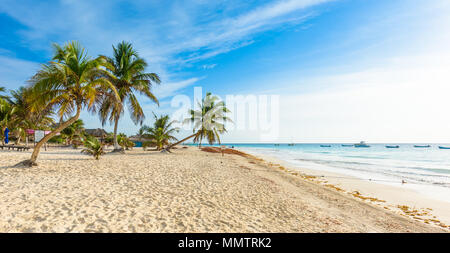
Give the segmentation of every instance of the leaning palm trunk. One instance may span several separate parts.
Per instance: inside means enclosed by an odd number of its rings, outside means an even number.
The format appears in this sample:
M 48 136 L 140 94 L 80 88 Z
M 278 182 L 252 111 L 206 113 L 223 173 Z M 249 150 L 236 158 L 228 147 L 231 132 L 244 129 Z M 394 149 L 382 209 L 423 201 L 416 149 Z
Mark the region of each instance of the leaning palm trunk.
M 194 133 L 194 134 L 183 139 L 182 140 L 168 146 L 164 149 L 161 151 L 163 152 L 167 151 L 170 152 L 170 149 L 175 146 L 180 144 L 181 143 L 185 142 L 185 141 L 194 137 L 198 134 L 196 133 Z
M 41 148 L 44 144 L 58 133 L 60 132 L 69 126 L 73 123 L 79 118 L 81 111 L 81 105 L 77 105 L 77 111 L 76 115 L 72 117 L 68 120 L 65 122 L 61 124 L 54 130 L 47 135 L 45 135 L 43 139 L 37 143 L 35 147 L 34 148 L 31 158 L 20 163 L 18 165 L 22 164 L 26 166 L 35 166 L 37 165 L 36 161 Z

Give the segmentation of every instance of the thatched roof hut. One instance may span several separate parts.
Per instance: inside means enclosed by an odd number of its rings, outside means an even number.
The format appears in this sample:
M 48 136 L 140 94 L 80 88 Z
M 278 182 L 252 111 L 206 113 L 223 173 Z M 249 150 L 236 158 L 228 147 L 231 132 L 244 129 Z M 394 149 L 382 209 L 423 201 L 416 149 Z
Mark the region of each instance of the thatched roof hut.
M 89 135 L 93 136 L 97 138 L 105 138 L 108 134 L 104 129 L 98 128 L 96 129 L 85 129 L 85 133 Z

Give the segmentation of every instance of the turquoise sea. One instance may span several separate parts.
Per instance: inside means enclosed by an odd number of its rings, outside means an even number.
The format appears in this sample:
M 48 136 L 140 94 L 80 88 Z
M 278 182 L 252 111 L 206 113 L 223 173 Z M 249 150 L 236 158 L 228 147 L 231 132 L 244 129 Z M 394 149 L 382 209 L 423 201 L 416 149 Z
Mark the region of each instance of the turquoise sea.
M 434 198 L 450 202 L 450 150 L 441 149 L 437 146 L 450 146 L 450 144 L 429 144 L 430 148 L 417 148 L 413 145 L 429 145 L 427 144 L 369 144 L 370 148 L 345 147 L 340 144 L 333 143 L 325 144 L 296 144 L 292 146 L 287 144 L 238 144 L 228 143 L 223 145 L 236 148 L 250 153 L 270 156 L 287 162 L 296 167 L 317 170 L 317 175 L 320 175 L 320 171 L 328 171 L 372 181 L 383 184 L 399 185 L 403 180 L 407 182 L 404 186 Z M 386 148 L 385 145 L 399 145 L 399 148 Z M 330 145 L 330 147 L 321 147 L 321 145 Z

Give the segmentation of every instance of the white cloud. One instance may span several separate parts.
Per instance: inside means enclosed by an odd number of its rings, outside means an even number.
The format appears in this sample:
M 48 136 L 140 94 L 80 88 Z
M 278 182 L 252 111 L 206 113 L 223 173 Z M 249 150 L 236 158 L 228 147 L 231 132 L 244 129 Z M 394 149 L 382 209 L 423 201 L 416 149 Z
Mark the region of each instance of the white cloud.
M 0 56 L 0 85 L 8 88 L 9 89 L 13 89 L 17 88 L 21 86 L 25 86 L 27 81 L 39 68 L 39 64 L 34 62 L 22 60 L 5 56 Z
M 225 21 L 233 27 L 255 27 L 265 25 L 272 22 L 272 20 L 293 12 L 297 11 L 297 10 L 306 8 L 326 2 L 330 2 L 330 0 L 290 0 L 284 1 L 273 2 L 264 6 L 251 11 L 235 19 Z
M 202 68 L 206 70 L 215 68 L 217 65 L 218 64 L 204 64 L 203 66 L 202 64 Z
M 194 84 L 201 79 L 199 78 L 192 78 L 178 82 L 164 83 L 164 85 L 154 87 L 154 92 L 155 96 L 159 99 L 164 99 L 164 98 L 172 96 L 176 94 L 176 92 L 186 87 L 190 86 Z
M 147 55 L 152 55 L 154 59 L 164 60 L 170 58 L 175 54 L 187 51 L 194 51 L 200 49 L 207 49 L 204 53 L 209 56 L 202 57 L 198 59 L 215 56 L 210 50 L 221 53 L 237 48 L 239 44 L 249 40 L 249 36 L 264 30 L 307 17 L 297 11 L 333 0 L 296 0 L 272 1 L 262 6 L 256 7 L 245 6 L 245 11 L 240 10 L 238 15 L 226 12 L 226 8 L 218 2 L 214 3 L 191 1 L 184 3 L 171 4 L 137 1 L 128 5 L 139 11 L 145 10 L 153 12 L 157 15 L 145 15 L 137 17 L 126 17 L 120 15 L 120 1 L 107 1 L 101 2 L 64 0 L 58 3 L 27 1 L 6 1 L 0 7 L 0 11 L 6 13 L 28 27 L 29 29 L 22 31 L 26 39 L 30 40 L 30 46 L 38 46 L 31 42 L 51 37 L 64 40 L 79 38 L 95 50 L 99 50 L 107 45 L 109 51 L 111 43 L 118 40 L 127 39 L 135 41 L 141 48 L 145 48 Z M 242 4 L 234 1 L 225 5 L 238 6 Z M 224 9 L 224 14 L 218 13 L 213 7 Z M 38 47 L 48 47 L 47 42 Z M 23 8 L 29 5 L 34 8 Z
M 161 88 L 160 95 L 169 96 L 176 86 L 182 88 L 193 79 L 180 82 L 173 82 L 179 78 L 173 73 L 168 73 L 167 65 L 180 65 L 199 61 L 243 47 L 247 46 L 253 43 L 252 37 L 262 31 L 288 24 L 295 24 L 308 18 L 310 14 L 301 10 L 327 2 L 332 0 L 294 0 L 272 1 L 264 5 L 252 5 L 238 1 L 226 2 L 195 1 L 179 2 L 171 4 L 164 2 L 135 1 L 128 3 L 127 7 L 133 10 L 134 16 L 124 16 L 121 12 L 123 3 L 119 1 L 109 1 L 65 0 L 57 2 L 38 2 L 29 0 L 15 1 L 4 0 L 0 6 L 0 12 L 5 13 L 27 27 L 19 32 L 23 38 L 21 42 L 32 50 L 46 50 L 50 56 L 51 51 L 50 42 L 63 42 L 69 40 L 79 40 L 88 48 L 91 55 L 111 53 L 111 45 L 123 40 L 131 41 L 140 52 L 150 63 L 150 71 L 158 73 L 162 77 L 163 85 L 169 88 Z M 150 10 L 155 15 L 147 15 Z

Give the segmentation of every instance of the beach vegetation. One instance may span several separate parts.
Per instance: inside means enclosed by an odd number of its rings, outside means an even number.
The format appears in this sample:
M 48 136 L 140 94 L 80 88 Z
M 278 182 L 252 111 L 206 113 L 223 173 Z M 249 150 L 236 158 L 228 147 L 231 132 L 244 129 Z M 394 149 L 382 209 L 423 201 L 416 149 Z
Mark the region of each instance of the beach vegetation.
M 121 133 L 117 135 L 117 137 L 118 143 L 122 149 L 120 150 L 127 150 L 132 149 L 135 145 L 135 143 L 128 138 L 124 133 Z
M 61 135 L 57 135 L 55 136 L 50 139 L 49 139 L 48 143 L 62 144 L 65 143 L 65 139 L 63 139 L 63 137 Z
M 198 143 L 200 147 L 203 139 L 207 140 L 210 145 L 216 142 L 221 143 L 220 139 L 220 135 L 226 132 L 225 125 L 226 122 L 233 122 L 230 118 L 225 115 L 231 111 L 226 106 L 224 101 L 219 100 L 219 98 L 208 92 L 202 100 L 203 101 L 198 101 L 198 110 L 189 110 L 190 117 L 185 119 L 183 123 L 189 123 L 193 124 L 193 134 L 165 148 L 164 151 L 169 151 L 169 149 L 192 138 L 194 143 Z
M 174 133 L 179 131 L 179 129 L 172 126 L 176 121 L 171 121 L 168 115 L 162 115 L 158 117 L 157 115 L 153 113 L 154 119 L 154 123 L 152 127 L 146 126 L 142 127 L 143 133 L 143 137 L 150 141 L 145 142 L 146 147 L 151 146 L 156 147 L 156 150 L 162 150 L 165 146 L 169 145 L 170 141 L 177 141 L 177 138 L 173 136 Z
M 42 107 L 41 110 L 32 111 L 31 108 L 32 104 L 30 100 L 32 95 L 30 88 L 21 87 L 16 90 L 10 90 L 10 96 L 6 95 L 0 94 L 0 120 L 2 144 L 4 139 L 3 133 L 7 126 L 11 134 L 10 139 L 15 140 L 15 144 L 20 144 L 20 141 L 27 138 L 26 129 L 50 129 L 50 126 L 54 123 L 53 114 L 51 110 Z M 0 87 L 0 92 L 5 93 L 5 89 Z
M 105 70 L 106 62 L 105 57 L 92 58 L 88 56 L 86 51 L 76 40 L 62 45 L 54 44 L 54 54 L 52 59 L 49 63 L 42 65 L 41 69 L 29 80 L 32 105 L 30 109 L 32 111 L 42 110 L 44 108 L 51 110 L 57 110 L 57 115 L 60 120 L 59 125 L 36 144 L 30 159 L 20 163 L 27 166 L 36 165 L 36 161 L 42 145 L 76 121 L 79 117 L 83 108 L 85 108 L 89 111 L 94 112 L 101 96 L 106 93 L 112 93 L 119 100 L 119 95 L 115 87 L 110 81 L 114 78 L 109 72 Z
M 107 69 L 114 78 L 110 78 L 110 82 L 113 83 L 119 95 L 118 100 L 113 90 L 102 95 L 98 113 L 103 125 L 108 121 L 114 125 L 113 142 L 115 151 L 121 151 L 120 144 L 117 135 L 119 120 L 123 115 L 126 103 L 132 120 L 135 124 L 142 124 L 145 118 L 144 112 L 139 102 L 136 97 L 136 93 L 144 96 L 148 98 L 159 105 L 158 100 L 151 90 L 153 84 L 160 84 L 160 77 L 155 73 L 146 73 L 145 70 L 148 64 L 144 59 L 140 57 L 137 51 L 133 48 L 131 43 L 125 42 L 120 42 L 117 46 L 113 46 L 113 57 L 105 57 L 107 64 Z
M 66 145 L 73 145 L 75 148 L 77 145 L 82 139 L 85 135 L 84 130 L 84 124 L 83 120 L 79 119 L 78 119 L 62 131 L 61 130 L 61 134 L 65 140 Z
M 84 149 L 80 152 L 91 155 L 97 160 L 99 160 L 100 156 L 104 154 L 105 154 L 104 149 L 104 144 L 103 144 L 96 138 L 92 136 L 86 136 L 83 143 L 84 145 Z
M 5 95 L 3 95 L 0 99 L 0 136 L 2 144 L 4 144 L 4 133 L 5 129 L 9 126 L 9 123 L 10 119 L 14 113 L 14 109 L 11 103 L 10 102 L 9 97 Z M 1 87 L 0 91 L 4 91 L 5 89 Z

